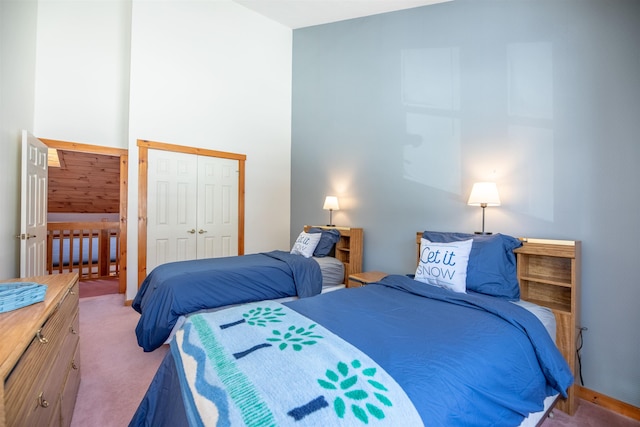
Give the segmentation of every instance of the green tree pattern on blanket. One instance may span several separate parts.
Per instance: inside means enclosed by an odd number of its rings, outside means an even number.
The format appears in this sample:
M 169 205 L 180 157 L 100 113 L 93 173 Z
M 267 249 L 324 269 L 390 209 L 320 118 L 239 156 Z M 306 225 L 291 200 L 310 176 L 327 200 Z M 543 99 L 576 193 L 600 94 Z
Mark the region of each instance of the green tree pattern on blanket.
M 323 339 L 321 335 L 314 334 L 313 330 L 316 326 L 316 324 L 312 324 L 306 329 L 303 327 L 296 327 L 295 325 L 291 325 L 284 334 L 278 330 L 273 330 L 272 332 L 275 337 L 267 338 L 267 341 L 275 343 L 279 343 L 278 348 L 281 350 L 285 350 L 290 344 L 293 350 L 298 351 L 302 350 L 304 345 L 312 345 L 317 343 L 316 339 Z
M 318 379 L 318 383 L 324 389 L 342 392 L 334 399 L 333 407 L 339 419 L 345 417 L 349 403 L 353 415 L 365 424 L 369 424 L 369 415 L 379 420 L 385 417 L 384 410 L 378 404 L 388 407 L 392 407 L 392 402 L 383 392 L 389 391 L 383 384 L 374 379 L 376 368 L 362 368 L 361 362 L 353 359 L 350 370 L 348 363 L 338 362 L 336 370 L 328 369 L 325 373 L 326 378 Z M 362 382 L 366 382 L 373 388 L 373 392 L 367 392 L 362 386 Z M 359 380 L 362 375 L 362 381 Z
M 267 343 L 261 343 L 241 352 L 234 353 L 233 356 L 237 359 L 243 358 L 260 349 L 267 348 L 273 345 L 269 342 L 280 343 L 278 346 L 279 350 L 283 351 L 291 345 L 291 348 L 295 351 L 301 351 L 305 345 L 307 346 L 312 345 L 317 343 L 316 339 L 323 339 L 321 335 L 314 334 L 313 330 L 316 326 L 316 324 L 311 324 L 307 329 L 293 325 L 289 326 L 286 333 L 278 330 L 273 330 L 272 333 L 275 337 L 266 338 Z
M 244 323 L 246 323 L 252 326 L 259 326 L 264 327 L 269 323 L 278 323 L 282 321 L 280 318 L 287 315 L 283 311 L 282 307 L 272 309 L 269 307 L 264 308 L 262 307 L 256 307 L 242 314 L 243 318 L 237 321 L 221 325 L 220 324 L 220 329 L 225 329 Z

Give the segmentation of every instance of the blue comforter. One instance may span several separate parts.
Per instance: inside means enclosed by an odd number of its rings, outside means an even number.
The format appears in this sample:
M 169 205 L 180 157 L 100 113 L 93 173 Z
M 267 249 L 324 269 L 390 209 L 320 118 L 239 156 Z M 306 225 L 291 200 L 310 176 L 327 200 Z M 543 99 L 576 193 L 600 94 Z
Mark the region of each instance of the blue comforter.
M 477 294 L 460 294 L 421 283 L 403 276 L 389 276 L 379 282 L 360 288 L 340 290 L 284 304 L 320 324 L 364 352 L 394 378 L 411 400 L 426 426 L 489 426 L 493 425 L 518 426 L 529 413 L 542 410 L 544 397 L 558 393 L 564 396 L 573 379 L 569 368 L 541 323 L 528 311 L 507 301 Z M 173 397 L 179 391 L 166 389 L 172 384 L 176 386 L 174 361 L 169 353 L 132 420 L 130 426 L 163 426 L 166 419 L 174 426 L 187 425 L 182 401 Z M 296 390 L 273 390 L 291 395 Z
M 348 296 L 327 294 L 311 299 L 288 304 L 291 308 L 316 321 L 362 350 L 391 374 L 413 401 L 427 426 L 517 425 L 530 413 L 542 410 L 544 397 L 558 393 L 566 397 L 566 389 L 574 382 L 570 369 L 540 321 L 528 311 L 505 300 L 477 294 L 463 294 L 424 284 L 403 276 L 388 276 L 376 284 L 354 289 Z
M 231 257 L 215 258 L 169 263 L 158 266 L 145 278 L 131 306 L 141 314 L 136 330 L 138 344 L 146 351 L 153 351 L 165 342 L 179 317 L 197 311 L 235 304 L 294 296 L 307 297 L 320 293 L 322 286 L 322 275 L 318 263 L 312 259 L 282 251 L 271 252 Z

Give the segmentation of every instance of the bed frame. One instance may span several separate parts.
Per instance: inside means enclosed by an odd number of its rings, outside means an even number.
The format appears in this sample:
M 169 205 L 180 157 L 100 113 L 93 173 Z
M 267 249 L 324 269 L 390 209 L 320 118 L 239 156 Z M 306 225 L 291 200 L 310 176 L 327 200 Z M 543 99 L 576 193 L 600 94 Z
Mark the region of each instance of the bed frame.
M 576 346 L 578 330 L 580 287 L 580 264 L 581 242 L 573 240 L 557 240 L 524 238 L 518 238 L 522 243 L 521 247 L 514 250 L 517 261 L 517 275 L 520 286 L 521 299 L 549 308 L 553 311 L 556 319 L 556 345 L 567 362 L 575 379 L 578 365 L 578 358 Z M 572 416 L 577 409 L 578 402 L 575 382 L 568 390 L 568 399 L 558 398 L 556 407 Z M 417 263 L 419 262 L 421 237 L 424 232 L 417 232 L 416 236 L 417 252 Z
M 313 226 L 305 225 L 303 230 L 307 233 L 310 228 L 334 229 L 340 232 L 340 240 L 336 243 L 334 256 L 344 264 L 344 283 L 348 285 L 348 279 L 351 274 L 362 272 L 363 248 L 363 228 L 326 226 Z

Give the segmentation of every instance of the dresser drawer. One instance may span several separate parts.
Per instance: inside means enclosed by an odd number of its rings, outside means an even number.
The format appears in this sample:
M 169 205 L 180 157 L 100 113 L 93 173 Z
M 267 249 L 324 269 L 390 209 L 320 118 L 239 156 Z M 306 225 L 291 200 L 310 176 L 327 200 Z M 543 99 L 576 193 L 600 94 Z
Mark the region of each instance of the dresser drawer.
M 6 421 L 10 425 L 47 425 L 52 414 L 59 395 L 69 362 L 78 343 L 78 295 L 77 283 L 60 303 L 57 309 L 47 320 L 22 356 L 5 382 Z
M 73 359 L 71 360 L 67 378 L 63 389 L 61 401 L 61 414 L 62 426 L 69 426 L 71 422 L 81 379 L 80 360 L 80 347 L 78 344 Z
M 16 414 L 15 420 L 19 420 L 21 426 L 42 426 L 48 424 L 60 404 L 60 394 L 65 380 L 71 367 L 71 361 L 78 347 L 79 339 L 77 332 L 79 319 L 77 309 L 73 321 L 67 329 L 63 344 L 58 352 L 54 356 L 50 369 L 41 371 L 32 387 L 27 390 L 21 389 L 24 401 L 22 406 Z M 8 420 L 13 419 L 9 415 Z
M 53 413 L 52 413 L 48 427 L 62 427 L 61 420 L 62 420 L 61 415 L 61 410 L 60 405 L 56 405 L 53 409 Z

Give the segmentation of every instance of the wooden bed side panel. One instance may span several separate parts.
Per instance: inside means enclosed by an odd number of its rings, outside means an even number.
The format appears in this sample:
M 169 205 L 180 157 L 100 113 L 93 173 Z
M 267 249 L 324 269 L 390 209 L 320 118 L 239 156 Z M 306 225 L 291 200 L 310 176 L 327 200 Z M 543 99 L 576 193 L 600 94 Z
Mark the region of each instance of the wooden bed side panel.
M 567 362 L 576 381 L 578 368 L 577 341 L 579 328 L 580 308 L 579 304 L 580 298 L 581 242 L 570 240 L 553 240 L 520 238 L 524 245 L 514 250 L 517 257 L 517 274 L 521 291 L 521 299 L 526 300 L 551 309 L 556 317 L 556 345 Z M 558 399 L 557 408 L 571 415 L 577 410 L 578 401 L 575 383 L 568 388 L 568 399 Z

